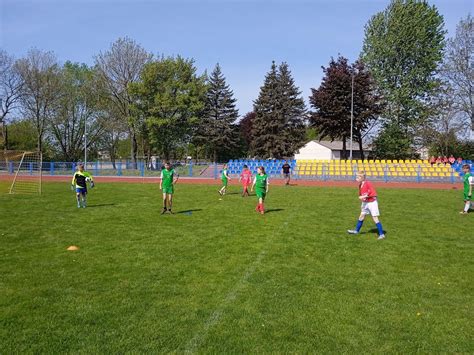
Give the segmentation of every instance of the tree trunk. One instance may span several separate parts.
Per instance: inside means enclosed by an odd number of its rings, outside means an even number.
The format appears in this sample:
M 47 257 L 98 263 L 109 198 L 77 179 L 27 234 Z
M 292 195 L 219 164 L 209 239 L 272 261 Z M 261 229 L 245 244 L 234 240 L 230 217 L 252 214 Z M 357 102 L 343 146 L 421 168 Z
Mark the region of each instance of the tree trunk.
M 360 155 L 360 156 L 363 161 L 365 158 L 363 147 L 363 144 L 361 135 L 358 135 L 358 139 Z
M 342 154 L 341 158 L 343 159 L 347 159 L 347 153 L 346 142 L 346 138 L 344 135 L 342 138 L 343 147 L 342 145 Z
M 136 138 L 136 135 L 133 129 L 130 131 L 131 147 L 131 153 L 132 167 L 133 169 L 137 169 L 137 150 L 138 146 Z

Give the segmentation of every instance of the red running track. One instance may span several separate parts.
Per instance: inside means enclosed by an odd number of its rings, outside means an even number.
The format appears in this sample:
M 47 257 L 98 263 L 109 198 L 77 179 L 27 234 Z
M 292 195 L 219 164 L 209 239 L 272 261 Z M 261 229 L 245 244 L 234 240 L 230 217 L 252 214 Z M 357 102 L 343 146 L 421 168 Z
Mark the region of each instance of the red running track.
M 461 184 L 441 183 L 436 183 L 398 182 L 379 182 L 375 182 L 377 187 L 397 188 L 428 189 L 443 189 L 445 190 L 458 189 Z M 100 183 L 125 183 L 159 183 L 159 177 L 140 177 L 96 176 L 93 181 Z M 297 180 L 292 180 L 291 186 L 308 186 L 331 187 L 354 187 L 358 185 L 355 181 L 337 181 Z M 177 184 L 192 184 L 221 185 L 220 179 L 204 178 L 193 178 L 181 177 Z M 43 181 L 48 182 L 71 182 L 71 176 L 43 176 Z M 273 178 L 270 181 L 271 185 L 284 185 L 284 180 Z M 13 176 L 7 175 L 0 175 L 0 181 L 11 181 Z M 236 178 L 228 182 L 232 185 L 240 185 Z

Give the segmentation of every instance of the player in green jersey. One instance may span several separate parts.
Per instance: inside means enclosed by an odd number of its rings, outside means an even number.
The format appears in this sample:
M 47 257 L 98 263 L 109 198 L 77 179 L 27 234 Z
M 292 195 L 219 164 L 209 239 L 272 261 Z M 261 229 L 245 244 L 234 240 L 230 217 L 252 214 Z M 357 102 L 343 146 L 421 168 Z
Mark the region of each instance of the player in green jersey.
M 174 191 L 174 184 L 179 180 L 179 175 L 175 173 L 174 169 L 172 169 L 170 163 L 166 162 L 161 172 L 160 189 L 163 193 L 163 209 L 161 213 L 162 214 L 166 213 L 167 211 L 173 215 L 172 208 L 172 198 Z
M 255 186 L 256 195 L 258 198 L 258 204 L 256 208 L 256 211 L 263 215 L 265 213 L 264 204 L 265 197 L 268 192 L 269 179 L 265 172 L 264 166 L 257 167 L 257 173 L 254 179 L 251 189 L 252 192 Z
M 219 191 L 218 192 L 221 196 L 225 195 L 227 186 L 229 181 L 231 180 L 230 176 L 228 174 L 228 169 L 227 164 L 224 164 L 221 176 L 222 183 L 223 185 Z
M 464 173 L 463 179 L 464 185 L 463 191 L 464 203 L 465 203 L 464 208 L 460 213 L 462 214 L 466 214 L 468 213 L 471 206 L 472 192 L 474 184 L 474 178 L 470 172 L 471 169 L 469 164 L 463 164 L 462 169 Z
M 81 162 L 77 166 L 77 171 L 74 173 L 71 184 L 71 189 L 75 190 L 76 194 L 77 206 L 79 208 L 86 208 L 87 204 L 86 195 L 87 197 L 87 181 L 89 181 L 92 189 L 94 186 L 94 182 L 92 176 L 86 171 L 84 171 L 84 166 Z

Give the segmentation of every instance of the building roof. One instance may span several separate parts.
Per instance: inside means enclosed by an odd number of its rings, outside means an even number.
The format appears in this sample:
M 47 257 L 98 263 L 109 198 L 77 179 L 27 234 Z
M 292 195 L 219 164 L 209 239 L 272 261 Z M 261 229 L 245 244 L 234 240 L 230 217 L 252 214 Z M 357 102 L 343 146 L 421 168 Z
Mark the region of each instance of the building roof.
M 343 142 L 341 141 L 322 141 L 314 140 L 313 142 L 317 143 L 329 149 L 334 150 L 342 150 L 343 148 Z M 353 150 L 359 150 L 359 146 L 358 142 L 354 141 L 353 142 Z M 368 145 L 364 144 L 363 145 L 363 149 L 366 150 L 373 150 Z M 350 150 L 350 141 L 346 141 L 346 150 Z

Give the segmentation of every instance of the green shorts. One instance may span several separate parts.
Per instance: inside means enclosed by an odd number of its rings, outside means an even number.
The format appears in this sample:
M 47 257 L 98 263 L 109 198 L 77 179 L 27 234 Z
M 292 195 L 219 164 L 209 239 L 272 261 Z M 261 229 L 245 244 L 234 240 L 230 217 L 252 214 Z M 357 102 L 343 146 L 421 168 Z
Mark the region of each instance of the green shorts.
M 256 195 L 258 198 L 262 198 L 264 200 L 266 196 L 266 191 L 256 190 Z
M 172 186 L 168 186 L 166 187 L 162 187 L 162 192 L 165 194 L 173 194 L 174 192 L 174 187 Z
M 227 186 L 228 184 L 228 180 L 226 179 L 222 179 L 222 184 L 223 186 Z
M 463 196 L 464 194 L 464 201 L 470 201 L 472 197 L 473 196 L 469 197 L 468 194 L 468 193 L 464 192 Z

